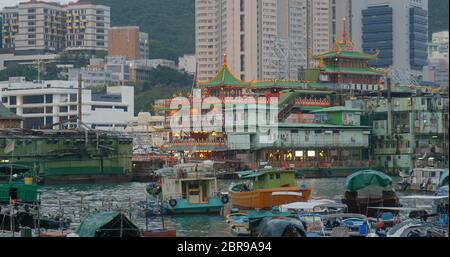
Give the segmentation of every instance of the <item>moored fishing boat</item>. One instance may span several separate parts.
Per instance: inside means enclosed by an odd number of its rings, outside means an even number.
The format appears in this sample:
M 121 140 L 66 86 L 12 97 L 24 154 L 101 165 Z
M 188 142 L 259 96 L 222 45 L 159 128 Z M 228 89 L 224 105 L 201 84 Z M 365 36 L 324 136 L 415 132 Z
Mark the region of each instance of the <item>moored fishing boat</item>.
M 346 189 L 344 199 L 341 201 L 348 206 L 348 213 L 356 213 L 365 215 L 369 217 L 379 217 L 380 211 L 370 207 L 399 207 L 399 202 L 395 191 L 392 187 L 392 179 L 387 175 L 381 172 L 373 170 L 364 170 L 355 173 L 346 178 L 345 185 Z
M 228 195 L 217 192 L 217 181 L 212 166 L 208 163 L 190 163 L 177 165 L 172 169 L 167 169 L 161 176 L 159 181 L 153 185 L 161 185 L 160 190 L 149 187 L 146 188 L 146 194 L 156 197 L 160 197 L 163 203 L 163 208 L 166 208 L 170 214 L 196 214 L 205 213 L 216 214 L 220 213 L 225 204 L 228 203 Z
M 271 209 L 272 207 L 294 202 L 298 202 L 307 201 L 311 194 L 311 188 L 306 187 L 305 185 L 298 186 L 295 177 L 295 171 L 283 170 L 276 170 L 269 167 L 258 171 L 250 171 L 240 173 L 242 179 L 251 180 L 246 182 L 238 184 L 232 184 L 229 188 L 230 199 L 233 206 L 244 209 Z

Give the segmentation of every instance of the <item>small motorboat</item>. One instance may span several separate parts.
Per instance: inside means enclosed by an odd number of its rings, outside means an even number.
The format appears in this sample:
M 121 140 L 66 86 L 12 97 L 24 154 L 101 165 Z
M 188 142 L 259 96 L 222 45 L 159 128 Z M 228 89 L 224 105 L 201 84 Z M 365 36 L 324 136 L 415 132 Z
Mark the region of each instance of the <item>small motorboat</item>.
M 251 232 L 249 227 L 249 223 L 248 214 L 244 213 L 233 213 L 231 214 L 230 214 L 226 217 L 227 221 L 230 225 L 232 234 L 238 236 L 250 236 Z

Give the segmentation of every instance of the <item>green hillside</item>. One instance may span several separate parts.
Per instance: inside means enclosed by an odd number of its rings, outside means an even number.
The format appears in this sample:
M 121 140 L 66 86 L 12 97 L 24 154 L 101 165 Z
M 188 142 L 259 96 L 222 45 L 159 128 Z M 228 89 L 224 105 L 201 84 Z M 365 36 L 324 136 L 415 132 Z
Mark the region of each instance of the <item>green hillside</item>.
M 447 0 L 429 0 L 429 19 L 430 27 L 429 25 L 430 35 L 434 32 L 437 32 L 450 29 L 449 28 L 449 1 Z
M 112 26 L 139 26 L 143 32 L 149 33 L 150 41 L 150 58 L 163 58 L 177 60 L 179 56 L 195 52 L 195 0 L 96 0 L 92 0 L 92 3 L 103 4 L 111 7 L 111 20 Z

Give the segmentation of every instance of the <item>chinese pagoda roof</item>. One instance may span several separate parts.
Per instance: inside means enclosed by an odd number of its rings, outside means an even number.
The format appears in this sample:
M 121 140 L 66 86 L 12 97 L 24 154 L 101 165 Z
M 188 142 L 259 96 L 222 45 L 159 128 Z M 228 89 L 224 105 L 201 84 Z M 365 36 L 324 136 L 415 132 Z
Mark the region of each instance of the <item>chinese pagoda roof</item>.
M 343 23 L 343 32 L 341 40 L 335 39 L 332 49 L 328 52 L 317 56 L 316 59 L 345 58 L 353 59 L 368 60 L 374 60 L 378 58 L 378 52 L 370 54 L 369 53 L 365 53 L 361 51 L 357 51 L 353 42 L 347 37 L 346 25 L 346 21 L 344 18 Z
M 370 54 L 358 51 L 345 51 L 340 50 L 338 51 L 332 51 L 322 54 L 317 57 L 326 59 L 331 58 L 345 58 L 354 59 L 371 60 L 375 60 L 379 57 L 377 53 L 373 54 Z
M 225 86 L 235 86 L 244 87 L 248 86 L 248 82 L 244 82 L 239 79 L 235 77 L 229 68 L 226 62 L 224 62 L 216 75 L 213 79 L 208 82 L 204 83 L 205 82 L 197 82 L 197 85 L 203 87 Z

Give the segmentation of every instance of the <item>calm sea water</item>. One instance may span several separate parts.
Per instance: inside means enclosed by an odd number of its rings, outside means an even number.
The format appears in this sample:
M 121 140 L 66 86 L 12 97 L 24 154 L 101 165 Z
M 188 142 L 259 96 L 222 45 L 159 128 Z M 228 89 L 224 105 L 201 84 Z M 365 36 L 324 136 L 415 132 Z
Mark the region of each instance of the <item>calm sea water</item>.
M 142 228 L 161 228 L 162 224 L 161 217 L 150 218 L 146 225 L 143 208 L 139 207 L 139 202 L 145 201 L 145 183 L 128 183 L 126 184 L 104 185 L 78 185 L 56 186 L 44 186 L 40 189 L 43 213 L 53 216 L 62 213 L 66 216 L 72 217 L 74 227 L 78 224 L 80 211 L 92 211 L 96 209 L 112 208 L 121 210 L 129 216 L 133 222 Z M 225 237 L 232 236 L 224 217 L 221 216 L 195 215 L 183 216 L 164 217 L 164 223 L 167 228 L 176 229 L 178 236 L 219 237 Z M 345 178 L 326 178 L 324 179 L 307 179 L 300 181 L 312 187 L 313 191 L 313 197 L 318 197 L 334 199 L 342 197 L 344 190 L 344 184 Z M 220 191 L 227 191 L 228 185 L 234 181 L 221 180 L 217 183 Z

